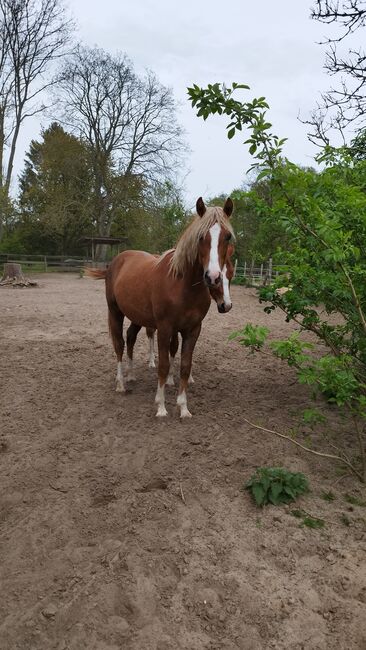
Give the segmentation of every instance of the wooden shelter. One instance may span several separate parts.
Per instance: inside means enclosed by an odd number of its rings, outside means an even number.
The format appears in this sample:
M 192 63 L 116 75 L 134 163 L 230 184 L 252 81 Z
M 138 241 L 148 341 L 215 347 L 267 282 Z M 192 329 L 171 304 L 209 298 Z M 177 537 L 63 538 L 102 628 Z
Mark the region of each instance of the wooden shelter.
M 89 259 L 89 253 L 91 253 L 91 258 L 94 263 L 95 259 L 95 251 L 97 245 L 108 245 L 112 247 L 112 255 L 113 253 L 113 246 L 117 247 L 116 248 L 114 255 L 118 254 L 121 249 L 121 244 L 127 243 L 128 239 L 126 236 L 119 237 L 97 236 L 83 236 L 80 240 L 87 248 L 87 255 Z

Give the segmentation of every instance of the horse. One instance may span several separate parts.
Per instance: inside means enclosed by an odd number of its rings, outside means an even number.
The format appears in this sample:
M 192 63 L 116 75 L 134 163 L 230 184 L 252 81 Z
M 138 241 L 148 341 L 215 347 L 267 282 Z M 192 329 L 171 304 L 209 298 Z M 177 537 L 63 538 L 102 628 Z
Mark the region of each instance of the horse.
M 226 260 L 229 243 L 235 236 L 229 219 L 233 210 L 232 200 L 228 198 L 223 207 L 206 207 L 201 196 L 196 203 L 197 214 L 181 235 L 175 249 L 166 252 L 159 258 L 142 251 L 124 251 L 114 258 L 106 270 L 86 269 L 86 275 L 105 280 L 109 327 L 117 359 L 116 392 L 125 392 L 122 368 L 122 360 L 125 344 L 123 336 L 123 321 L 126 316 L 131 322 L 127 336 L 127 345 L 133 345 L 141 327 L 157 329 L 158 349 L 158 383 L 155 402 L 158 406 L 156 417 L 164 417 L 168 415 L 165 405 L 165 386 L 169 373 L 169 353 L 174 357 L 177 351 L 178 331 L 182 337 L 180 380 L 177 400 L 181 419 L 191 417 L 187 404 L 187 386 L 191 369 L 193 352 L 201 330 L 202 321 L 208 311 L 211 299 L 209 289 L 222 284 L 222 271 Z
M 227 255 L 222 272 L 222 284 L 211 286 L 209 288 L 211 298 L 216 302 L 219 313 L 226 313 L 232 309 L 232 303 L 230 293 L 230 287 L 231 281 L 234 275 L 234 266 L 231 259 L 234 252 L 234 246 L 230 243 L 227 250 Z M 149 342 L 149 355 L 148 368 L 155 368 L 154 340 L 155 330 L 150 328 L 146 328 L 146 332 Z M 127 347 L 129 375 L 130 380 L 135 380 L 133 370 L 133 346 Z M 167 385 L 174 385 L 173 372 L 174 357 L 171 357 L 169 373 L 167 381 Z M 187 383 L 195 383 L 191 373 Z M 178 342 L 172 347 L 178 347 Z

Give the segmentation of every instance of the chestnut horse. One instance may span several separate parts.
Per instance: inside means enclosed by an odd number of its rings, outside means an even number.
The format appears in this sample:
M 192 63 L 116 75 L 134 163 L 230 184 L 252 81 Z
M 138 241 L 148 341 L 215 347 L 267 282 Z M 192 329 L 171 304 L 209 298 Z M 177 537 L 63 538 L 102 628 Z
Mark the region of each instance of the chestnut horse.
M 222 283 L 209 287 L 211 297 L 217 304 L 218 311 L 221 313 L 226 313 L 232 309 L 232 303 L 230 293 L 230 284 L 234 274 L 234 266 L 231 259 L 234 252 L 234 246 L 230 243 L 227 250 L 227 255 L 224 266 L 222 270 Z M 154 338 L 155 330 L 147 327 L 146 332 L 149 342 L 149 359 L 148 366 L 155 369 Z M 129 371 L 129 378 L 133 380 L 135 379 L 133 371 L 133 352 L 134 342 L 131 341 L 131 344 L 127 346 L 128 363 Z M 173 372 L 174 357 L 170 356 L 170 368 L 167 381 L 167 385 L 174 385 Z M 191 373 L 188 383 L 194 383 Z M 176 346 L 178 350 L 178 342 L 173 344 L 173 350 Z
M 226 261 L 229 242 L 234 235 L 229 219 L 233 209 L 232 199 L 227 199 L 223 207 L 206 207 L 201 197 L 196 202 L 197 215 L 182 234 L 175 249 L 164 254 L 159 259 L 143 251 L 124 251 L 114 258 L 106 270 L 86 269 L 86 275 L 97 278 L 105 278 L 110 331 L 117 358 L 117 391 L 125 392 L 122 370 L 122 359 L 124 350 L 123 323 L 125 315 L 131 322 L 128 339 L 135 339 L 141 327 L 157 329 L 158 347 L 158 385 L 155 401 L 158 406 L 157 417 L 167 416 L 165 405 L 165 386 L 169 372 L 169 353 L 175 357 L 177 333 L 181 333 L 182 339 L 180 382 L 177 400 L 181 418 L 191 417 L 187 404 L 187 386 L 191 368 L 193 351 L 201 330 L 201 324 L 210 306 L 210 293 L 208 287 L 222 284 L 222 271 Z

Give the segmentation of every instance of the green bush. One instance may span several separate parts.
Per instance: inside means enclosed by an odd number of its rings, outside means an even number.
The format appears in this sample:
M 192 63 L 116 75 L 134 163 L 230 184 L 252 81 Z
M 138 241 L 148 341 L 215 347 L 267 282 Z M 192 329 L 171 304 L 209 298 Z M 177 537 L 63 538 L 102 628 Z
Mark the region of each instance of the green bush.
M 339 437 L 336 456 L 327 455 L 343 462 L 362 482 L 366 481 L 366 159 L 355 155 L 352 147 L 333 148 L 326 144 L 315 160 L 324 165 L 322 169 L 302 168 L 289 161 L 282 153 L 284 141 L 272 133 L 267 117 L 268 105 L 263 97 L 247 101 L 237 100 L 237 93 L 249 90 L 247 85 L 233 83 L 231 87 L 211 83 L 205 89 L 195 85 L 187 90 L 193 105 L 198 110 L 197 115 L 206 119 L 213 114 L 227 116 L 227 135 L 230 140 L 237 132 L 242 139 L 242 130 L 247 127 L 249 151 L 254 158 L 252 169 L 257 172 L 257 180 L 266 179 L 270 201 L 264 202 L 258 195 L 257 208 L 269 227 L 286 232 L 286 241 L 280 243 L 273 255 L 275 266 L 280 259 L 282 270 L 273 284 L 260 289 L 260 300 L 266 304 L 265 311 L 269 314 L 276 309 L 283 312 L 287 322 L 292 321 L 298 329 L 318 338 L 320 344 L 312 353 L 310 344 L 301 340 L 299 333 L 293 334 L 286 340 L 271 343 L 272 352 L 296 369 L 299 382 L 310 386 L 314 397 L 321 394 L 325 400 L 338 408 L 351 424 L 354 440 L 358 447 L 358 454 L 342 449 L 343 437 Z M 262 350 L 264 343 L 261 329 L 248 331 L 244 328 L 237 336 L 241 344 L 254 350 Z M 285 293 L 278 290 L 284 287 L 289 288 Z

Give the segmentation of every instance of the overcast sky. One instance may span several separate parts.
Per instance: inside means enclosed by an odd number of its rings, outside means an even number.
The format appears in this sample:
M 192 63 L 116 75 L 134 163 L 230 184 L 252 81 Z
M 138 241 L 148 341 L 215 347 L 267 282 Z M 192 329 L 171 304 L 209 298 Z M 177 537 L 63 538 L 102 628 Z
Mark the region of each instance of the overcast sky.
M 328 88 L 330 80 L 323 70 L 325 48 L 316 44 L 329 34 L 328 28 L 310 19 L 311 0 L 265 0 L 254 2 L 250 0 L 186 0 L 178 2 L 174 0 L 103 0 L 69 0 L 68 6 L 78 25 L 78 39 L 91 46 L 97 45 L 113 53 L 118 50 L 126 53 L 133 62 L 138 73 L 147 68 L 153 70 L 163 84 L 172 87 L 179 106 L 179 121 L 183 125 L 191 152 L 187 158 L 187 175 L 184 182 L 187 204 L 191 208 L 200 194 L 205 197 L 222 192 L 228 193 L 244 181 L 246 171 L 252 162 L 245 146 L 239 136 L 228 142 L 225 130 L 225 118 L 210 118 L 206 123 L 196 116 L 187 99 L 186 88 L 194 83 L 204 86 L 208 83 L 237 81 L 249 85 L 248 98 L 264 95 L 271 107 L 268 117 L 273 125 L 273 131 L 282 137 L 289 137 L 285 154 L 296 163 L 311 164 L 314 148 L 306 139 L 306 127 L 297 120 L 299 112 L 305 119 L 314 107 L 320 91 Z M 21 169 L 25 150 L 28 146 L 30 139 L 38 136 L 41 123 L 34 120 L 25 126 L 18 152 L 17 171 Z M 43 118 L 42 126 L 47 126 L 47 121 Z

